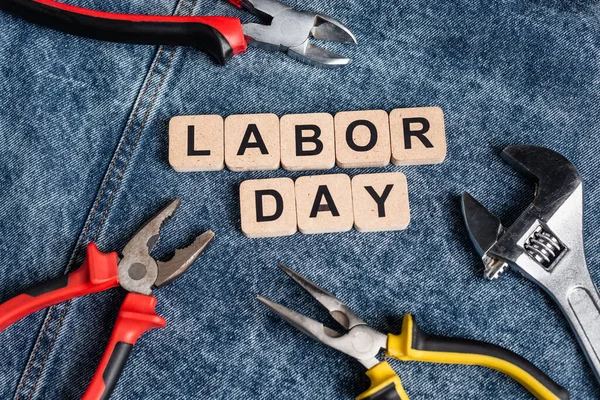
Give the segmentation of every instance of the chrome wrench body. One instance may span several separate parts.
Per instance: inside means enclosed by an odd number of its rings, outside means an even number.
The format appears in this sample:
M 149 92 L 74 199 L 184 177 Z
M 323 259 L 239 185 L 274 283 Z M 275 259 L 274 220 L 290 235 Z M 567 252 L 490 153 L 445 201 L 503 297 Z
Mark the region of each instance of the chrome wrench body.
M 508 267 L 517 271 L 544 289 L 556 302 L 567 318 L 598 380 L 600 381 L 600 297 L 590 275 L 585 259 L 583 241 L 583 187 L 580 175 L 575 166 L 559 153 L 546 148 L 534 146 L 511 146 L 503 149 L 502 156 L 511 166 L 536 183 L 535 199 L 510 227 L 502 226 L 501 221 L 466 192 L 462 197 L 462 211 L 469 234 L 485 265 L 485 274 L 488 279 L 495 279 Z

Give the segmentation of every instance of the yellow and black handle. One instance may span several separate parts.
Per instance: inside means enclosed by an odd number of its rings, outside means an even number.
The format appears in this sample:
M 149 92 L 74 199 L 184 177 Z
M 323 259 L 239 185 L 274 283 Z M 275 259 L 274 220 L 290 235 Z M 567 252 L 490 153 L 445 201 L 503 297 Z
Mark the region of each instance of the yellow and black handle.
M 366 373 L 371 381 L 371 385 L 369 389 L 357 397 L 356 400 L 409 400 L 409 399 L 402 385 L 399 377 L 391 367 L 387 361 L 383 361 L 370 369 Z
M 526 359 L 511 351 L 496 345 L 479 341 L 435 336 L 427 334 L 419 329 L 413 316 L 407 313 L 403 320 L 401 335 L 388 334 L 388 346 L 386 356 L 405 361 L 417 361 L 453 364 L 476 365 L 493 369 L 503 373 L 516 380 L 538 399 L 543 400 L 569 400 L 569 394 L 567 390 L 555 382 Z M 371 387 L 357 398 L 357 400 L 409 400 L 399 378 L 385 360 L 366 372 L 371 380 Z

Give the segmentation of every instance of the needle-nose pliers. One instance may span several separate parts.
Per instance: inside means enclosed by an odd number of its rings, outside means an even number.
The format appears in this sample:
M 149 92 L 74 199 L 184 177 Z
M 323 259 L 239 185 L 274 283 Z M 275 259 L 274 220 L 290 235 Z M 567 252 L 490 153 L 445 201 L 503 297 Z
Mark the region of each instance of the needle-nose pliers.
M 108 344 L 94 376 L 83 397 L 86 400 L 108 399 L 114 388 L 137 339 L 147 330 L 165 327 L 166 321 L 155 313 L 156 298 L 151 295 L 153 290 L 170 282 L 185 272 L 197 258 L 214 236 L 213 231 L 208 231 L 197 237 L 191 245 L 183 249 L 178 249 L 169 261 L 156 261 L 150 254 L 158 240 L 163 222 L 173 214 L 180 202 L 178 198 L 169 204 L 143 226 L 124 247 L 119 258 L 116 252 L 101 253 L 93 242 L 88 245 L 86 258 L 82 266 L 73 272 L 31 288 L 0 305 L 0 332 L 12 324 L 37 311 L 55 304 L 78 297 L 107 290 L 119 286 L 129 292 L 121 307 Z
M 54 0 L 1 0 L 0 9 L 6 11 L 31 22 L 64 32 L 96 39 L 116 42 L 142 44 L 191 46 L 207 52 L 216 58 L 219 63 L 223 64 L 233 56 L 245 52 L 248 44 L 273 50 L 280 50 L 294 58 L 317 66 L 330 67 L 347 65 L 352 60 L 310 43 L 310 38 L 327 41 L 357 43 L 354 35 L 343 24 L 331 17 L 317 13 L 298 11 L 276 0 L 227 0 L 234 6 L 245 9 L 266 21 L 268 25 L 253 23 L 242 24 L 238 18 L 211 16 L 169 16 L 122 14 L 94 10 L 70 5 Z
M 407 314 L 403 317 L 402 329 L 399 335 L 390 334 L 386 335 L 371 328 L 345 304 L 331 294 L 285 266 L 279 267 L 320 303 L 347 332 L 341 333 L 325 326 L 321 323 L 260 296 L 259 300 L 297 329 L 316 340 L 355 358 L 368 369 L 366 373 L 372 382 L 370 388 L 355 399 L 360 400 L 409 400 L 399 378 L 387 361 L 380 361 L 377 357 L 381 350 L 385 350 L 388 357 L 405 361 L 416 361 L 454 364 L 477 365 L 497 370 L 513 378 L 539 399 L 548 400 L 565 400 L 569 398 L 569 393 L 526 359 L 502 347 L 479 341 L 427 335 L 417 325 L 413 315 Z

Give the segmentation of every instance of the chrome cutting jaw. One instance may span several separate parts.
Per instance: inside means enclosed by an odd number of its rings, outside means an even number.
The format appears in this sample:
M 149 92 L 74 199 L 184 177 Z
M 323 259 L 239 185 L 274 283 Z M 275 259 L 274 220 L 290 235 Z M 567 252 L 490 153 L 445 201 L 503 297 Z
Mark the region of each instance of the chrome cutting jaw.
M 575 166 L 559 153 L 546 148 L 534 146 L 510 146 L 503 150 L 502 157 L 513 167 L 535 183 L 535 199 L 511 226 L 504 227 L 499 219 L 467 193 L 462 195 L 462 212 L 469 235 L 485 266 L 485 274 L 488 279 L 497 278 L 507 266 L 517 271 L 544 289 L 559 305 L 575 332 L 598 379 L 600 380 L 600 298 L 587 268 L 583 245 L 583 187 L 581 177 Z
M 243 28 L 248 44 L 274 51 L 282 51 L 291 57 L 303 62 L 322 67 L 334 67 L 346 65 L 352 60 L 311 43 L 310 38 L 327 41 L 356 44 L 356 39 L 349 29 L 335 19 L 325 15 L 295 10 L 288 6 L 275 0 L 242 0 L 240 5 L 252 13 L 262 18 L 271 21 L 269 25 L 250 23 L 244 24 Z

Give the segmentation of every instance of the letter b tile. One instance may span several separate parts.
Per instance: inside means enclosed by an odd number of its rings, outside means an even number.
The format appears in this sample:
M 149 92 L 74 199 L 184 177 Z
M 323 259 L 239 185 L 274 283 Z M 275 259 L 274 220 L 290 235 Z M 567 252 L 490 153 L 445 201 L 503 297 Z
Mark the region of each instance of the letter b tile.
M 296 114 L 284 115 L 280 121 L 281 143 L 281 163 L 284 169 L 291 171 L 323 169 L 330 169 L 334 167 L 335 160 L 334 123 L 332 114 L 322 113 L 315 113 L 313 114 Z
M 405 175 L 399 172 L 390 173 L 364 174 L 352 177 L 352 186 L 354 213 L 354 225 L 357 230 L 362 232 L 377 231 L 402 230 L 406 228 L 410 220 L 410 214 L 408 197 L 407 182 Z
M 382 167 L 389 164 L 391 154 L 390 145 L 389 118 L 387 112 L 382 110 L 371 110 L 369 111 L 355 111 L 341 112 L 335 115 L 335 129 L 336 157 L 337 165 L 344 168 Z
M 349 176 L 342 174 L 334 174 L 332 175 L 306 176 L 299 177 L 295 183 L 298 227 L 301 232 L 305 234 L 337 232 L 349 231 L 353 224 L 353 217 L 351 183 Z
M 274 179 L 246 180 L 240 186 L 240 201 L 241 227 L 245 236 L 252 238 L 283 236 L 293 235 L 297 230 L 296 208 L 294 182 L 289 178 L 272 178 Z

